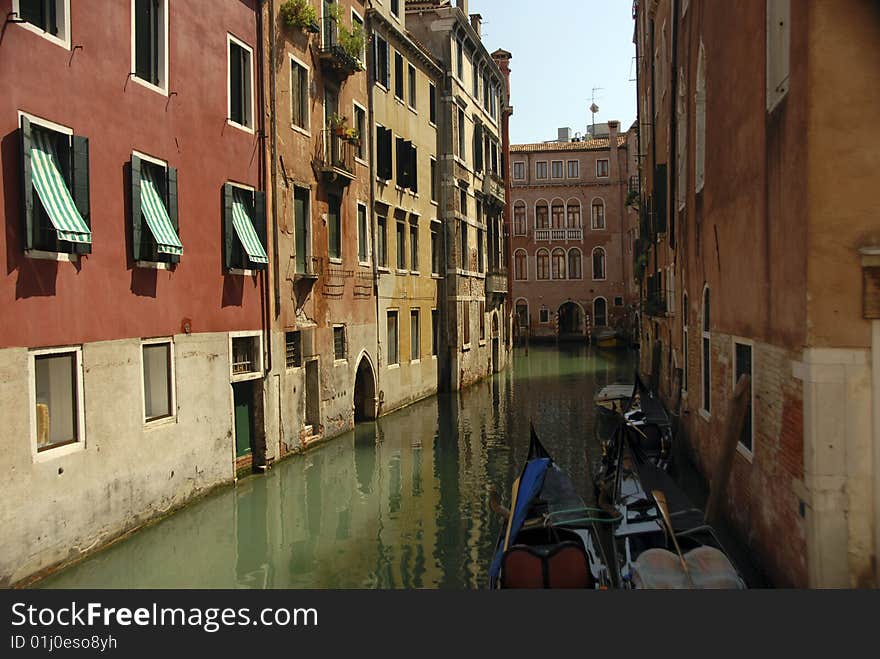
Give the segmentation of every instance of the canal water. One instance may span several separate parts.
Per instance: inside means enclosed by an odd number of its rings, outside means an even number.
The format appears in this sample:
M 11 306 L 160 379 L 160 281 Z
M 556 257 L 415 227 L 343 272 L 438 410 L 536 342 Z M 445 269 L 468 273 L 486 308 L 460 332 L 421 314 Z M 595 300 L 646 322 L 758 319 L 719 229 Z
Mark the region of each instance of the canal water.
M 266 475 L 250 477 L 221 490 L 69 568 L 44 579 L 37 587 L 66 588 L 483 588 L 501 521 L 489 509 L 488 486 L 496 483 L 507 504 L 510 485 L 520 470 L 528 448 L 530 421 L 545 445 L 585 495 L 591 491 L 589 463 L 594 457 L 592 396 L 607 383 L 632 380 L 636 358 L 631 352 L 564 346 L 532 346 L 527 354 L 518 349 L 512 368 L 460 393 L 422 401 L 274 466 Z

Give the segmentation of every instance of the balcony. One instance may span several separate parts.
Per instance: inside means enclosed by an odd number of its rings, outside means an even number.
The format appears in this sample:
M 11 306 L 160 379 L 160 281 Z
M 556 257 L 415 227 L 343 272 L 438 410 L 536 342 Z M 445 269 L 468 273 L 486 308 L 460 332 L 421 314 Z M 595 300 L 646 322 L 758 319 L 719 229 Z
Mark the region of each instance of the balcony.
M 566 229 L 566 240 L 571 241 L 583 241 L 583 229 L 578 227 L 579 228 L 570 228 Z
M 483 193 L 487 203 L 503 208 L 506 199 L 505 188 L 503 180 L 495 174 L 487 174 L 483 180 Z
M 534 234 L 536 242 L 567 242 L 572 241 L 577 242 L 583 240 L 583 229 L 579 227 L 574 228 L 545 228 L 535 229 Z
M 315 167 L 325 178 L 327 182 L 345 186 L 355 179 L 355 145 L 343 136 L 333 129 L 323 129 L 320 134 L 317 141 L 314 162 Z
M 498 268 L 489 271 L 486 275 L 485 280 L 486 295 L 493 305 L 501 305 L 508 294 L 507 275 L 506 269 Z
M 333 17 L 325 17 L 322 21 L 322 43 L 319 53 L 319 60 L 324 71 L 341 82 L 353 74 L 363 70 L 360 59 L 364 44 L 363 32 L 356 27 L 350 31 Z
M 304 259 L 295 261 L 295 271 L 292 278 L 293 290 L 294 296 L 293 297 L 297 311 L 303 306 L 309 297 L 317 280 L 322 267 L 322 259 L 318 257 L 305 257 Z

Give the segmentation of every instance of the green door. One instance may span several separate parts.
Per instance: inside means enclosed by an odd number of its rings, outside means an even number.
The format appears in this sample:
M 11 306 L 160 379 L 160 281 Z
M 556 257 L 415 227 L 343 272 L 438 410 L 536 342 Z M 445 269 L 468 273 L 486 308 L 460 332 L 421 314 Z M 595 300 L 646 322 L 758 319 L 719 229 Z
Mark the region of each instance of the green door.
M 240 457 L 251 453 L 251 441 L 253 426 L 253 394 L 251 382 L 233 383 L 234 403 L 234 416 L 236 456 Z

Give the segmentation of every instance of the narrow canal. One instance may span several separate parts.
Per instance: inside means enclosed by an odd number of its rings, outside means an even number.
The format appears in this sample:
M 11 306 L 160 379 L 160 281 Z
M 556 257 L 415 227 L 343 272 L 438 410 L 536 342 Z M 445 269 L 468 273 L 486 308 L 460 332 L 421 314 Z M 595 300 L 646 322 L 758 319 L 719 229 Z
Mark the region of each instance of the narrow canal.
M 584 493 L 591 491 L 587 447 L 594 445 L 592 401 L 595 391 L 609 382 L 632 380 L 635 355 L 577 346 L 532 347 L 528 355 L 519 350 L 512 368 L 461 393 L 436 397 L 413 405 L 275 466 L 267 475 L 251 477 L 218 492 L 39 583 L 39 588 L 483 588 L 500 522 L 488 507 L 488 486 L 494 482 L 505 495 L 522 464 L 528 446 L 529 422 L 533 422 L 545 445 Z

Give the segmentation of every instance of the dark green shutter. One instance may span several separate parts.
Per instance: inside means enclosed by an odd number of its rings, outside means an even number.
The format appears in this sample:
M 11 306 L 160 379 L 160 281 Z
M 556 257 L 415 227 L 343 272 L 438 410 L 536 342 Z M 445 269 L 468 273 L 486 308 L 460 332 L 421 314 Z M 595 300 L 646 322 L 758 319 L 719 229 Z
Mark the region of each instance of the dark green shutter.
M 254 191 L 254 207 L 253 224 L 255 231 L 261 242 L 268 255 L 267 230 L 267 225 L 265 192 L 259 191 Z M 266 269 L 266 264 L 262 263 L 251 263 L 251 268 L 262 269 Z
M 236 237 L 233 222 L 233 186 L 227 182 L 223 188 L 223 231 L 224 253 L 224 268 L 227 270 L 233 268 L 233 254 Z
M 30 158 L 32 141 L 31 125 L 28 119 L 22 115 L 20 134 L 20 145 L 22 157 L 22 163 L 21 178 L 22 182 L 21 191 L 22 223 L 23 234 L 22 239 L 22 245 L 25 250 L 33 249 L 34 239 L 35 211 L 33 205 L 34 200 Z
M 410 190 L 414 193 L 418 193 L 418 179 L 417 156 L 417 147 L 413 144 L 409 142 L 410 155 L 409 178 L 409 184 Z
M 392 165 L 392 140 L 391 131 L 380 126 L 377 126 L 377 153 L 376 153 L 378 177 L 382 180 L 389 181 L 392 177 L 393 170 Z
M 133 258 L 135 262 L 142 260 L 142 239 L 144 228 L 144 221 L 141 209 L 141 191 L 140 193 L 142 163 L 140 158 L 136 155 L 132 155 L 130 164 L 131 200 L 132 242 L 132 250 Z
M 166 171 L 166 206 L 170 222 L 178 237 L 180 239 L 178 201 L 178 184 L 177 169 L 168 167 Z M 180 263 L 180 254 L 168 255 L 168 261 L 172 263 Z
M 483 136 L 482 125 L 478 123 L 475 125 L 474 134 L 474 166 L 476 171 L 481 172 L 483 171 Z
M 90 206 L 89 159 L 89 143 L 88 138 L 74 135 L 72 139 L 72 196 L 77 209 L 87 226 L 91 229 Z M 80 254 L 87 254 L 92 252 L 92 243 L 72 243 L 75 253 Z

